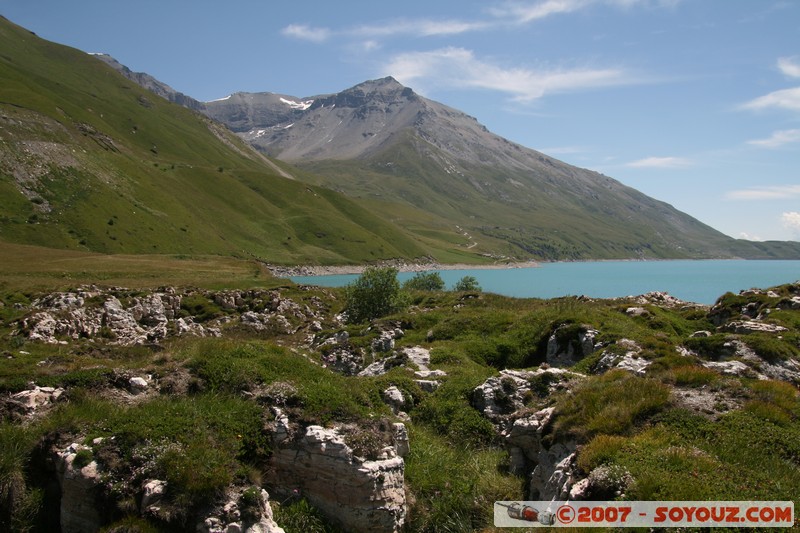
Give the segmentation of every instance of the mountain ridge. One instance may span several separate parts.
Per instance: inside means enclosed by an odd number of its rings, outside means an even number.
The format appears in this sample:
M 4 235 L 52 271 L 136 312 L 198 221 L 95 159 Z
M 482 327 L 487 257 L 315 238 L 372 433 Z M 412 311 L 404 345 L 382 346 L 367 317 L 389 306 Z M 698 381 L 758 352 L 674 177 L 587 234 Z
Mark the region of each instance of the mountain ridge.
M 733 239 L 664 202 L 654 199 L 605 175 L 571 165 L 498 136 L 469 115 L 419 95 L 390 77 L 360 83 L 339 93 L 298 98 L 268 93 L 237 93 L 237 99 L 206 103 L 206 114 L 222 122 L 262 152 L 313 173 L 312 182 L 362 198 L 390 199 L 441 217 L 482 236 L 481 248 L 511 256 L 544 259 L 780 257 L 800 257 L 800 243 L 755 243 Z M 287 102 L 305 102 L 303 108 L 289 106 Z M 237 101 L 248 99 L 249 107 L 236 106 Z
M 287 253 L 298 241 L 265 248 L 265 242 L 278 243 L 273 236 L 253 248 L 269 260 L 286 263 L 292 256 L 311 263 L 385 259 L 425 257 L 444 262 L 480 262 L 492 259 L 513 260 L 655 259 L 670 258 L 800 258 L 800 242 L 757 243 L 732 239 L 669 205 L 596 172 L 576 167 L 493 134 L 470 115 L 419 95 L 390 77 L 367 81 L 340 92 L 300 98 L 284 94 L 238 92 L 216 101 L 200 102 L 143 73 L 135 73 L 112 58 L 102 55 L 93 57 L 154 94 L 199 111 L 214 120 L 205 126 L 227 148 L 269 167 L 270 172 L 345 194 L 349 207 L 343 210 L 342 198 L 323 195 L 336 204 L 339 220 L 357 217 L 355 235 L 378 226 L 393 237 L 355 238 L 344 255 L 330 224 L 314 222 L 314 231 L 303 230 L 303 254 Z M 61 235 L 45 237 L 42 231 L 16 231 L 11 239 L 37 234 L 41 244 L 87 241 L 63 235 L 63 231 L 81 232 L 67 224 L 67 228 L 50 227 Z M 138 149 L 149 147 L 155 167 L 166 162 L 156 143 L 140 142 L 159 128 L 149 128 L 139 136 Z M 114 138 L 102 124 L 82 133 L 100 145 Z M 267 157 L 258 156 L 233 141 L 217 124 L 222 124 Z M 169 116 L 173 114 L 139 93 L 137 105 Z M 242 237 L 260 223 L 245 219 L 229 230 Z M 107 236 L 98 251 L 132 251 L 111 241 L 109 228 L 104 228 Z M 213 225 L 243 217 L 242 212 L 231 216 L 221 214 L 235 204 L 231 201 L 219 213 Z M 27 202 L 40 201 L 33 211 L 49 204 L 47 196 L 27 191 Z M 267 189 L 248 180 L 246 187 L 264 198 Z M 203 249 L 213 240 L 224 241 L 227 233 L 219 231 L 214 239 L 201 239 Z M 185 143 L 176 130 L 168 143 Z M 186 236 L 179 233 L 170 241 L 173 248 Z M 87 97 L 99 98 L 90 87 L 84 87 Z M 131 87 L 117 83 L 117 89 L 130 92 Z M 130 135 L 117 127 L 117 137 Z M 92 234 L 103 233 L 95 222 Z M 26 211 L 25 200 L 15 206 Z M 183 218 L 197 219 L 184 210 Z M 352 256 L 353 246 L 362 251 Z M 337 236 L 348 242 L 349 234 Z M 216 167 L 223 174 L 224 164 Z
M 254 258 L 282 264 L 313 263 L 339 264 L 427 256 L 432 252 L 427 244 L 366 210 L 355 202 L 333 191 L 282 177 L 280 169 L 216 121 L 156 96 L 109 67 L 107 62 L 75 49 L 46 41 L 5 19 L 0 19 L 0 78 L 0 188 L 0 241 L 103 253 L 172 254 L 207 254 Z

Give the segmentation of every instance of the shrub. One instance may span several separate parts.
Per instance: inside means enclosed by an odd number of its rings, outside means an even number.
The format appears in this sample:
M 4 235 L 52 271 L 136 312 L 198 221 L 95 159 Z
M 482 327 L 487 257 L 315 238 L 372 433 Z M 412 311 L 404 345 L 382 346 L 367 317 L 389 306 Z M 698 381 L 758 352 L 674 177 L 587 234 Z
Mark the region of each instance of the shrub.
M 575 389 L 574 394 L 561 398 L 556 407 L 555 433 L 567 432 L 583 440 L 598 434 L 614 434 L 619 435 L 629 433 L 637 422 L 664 409 L 668 403 L 670 391 L 669 387 L 653 379 L 636 377 L 620 370 L 613 370 L 602 376 L 585 381 Z
M 94 457 L 91 449 L 84 448 L 78 451 L 73 461 L 73 466 L 80 469 L 90 464 L 94 459 Z
M 477 280 L 474 276 L 465 276 L 456 282 L 452 290 L 459 292 L 476 291 L 481 291 L 482 289 Z
M 691 365 L 684 365 L 676 367 L 671 370 L 672 378 L 674 376 L 675 384 L 680 386 L 699 387 L 710 384 L 718 380 L 721 376 L 715 371 L 701 366 Z
M 577 459 L 577 463 L 580 469 L 587 473 L 601 465 L 612 463 L 622 448 L 629 442 L 629 438 L 611 435 L 598 435 L 580 450 Z
M 321 513 L 313 507 L 304 498 L 297 501 L 284 504 L 274 504 L 274 517 L 276 522 L 288 533 L 334 533 L 340 530 L 327 522 Z
M 184 317 L 193 316 L 198 322 L 204 322 L 223 315 L 222 309 L 215 303 L 201 294 L 195 293 L 182 298 L 180 306 Z
M 400 298 L 400 287 L 397 277 L 397 269 L 389 267 L 381 268 L 369 267 L 352 283 L 345 288 L 345 311 L 348 317 L 349 322 L 354 323 L 362 322 L 390 314 L 401 307 Z
M 403 284 L 403 289 L 409 290 L 428 291 L 439 291 L 444 290 L 445 284 L 438 272 L 419 272 Z

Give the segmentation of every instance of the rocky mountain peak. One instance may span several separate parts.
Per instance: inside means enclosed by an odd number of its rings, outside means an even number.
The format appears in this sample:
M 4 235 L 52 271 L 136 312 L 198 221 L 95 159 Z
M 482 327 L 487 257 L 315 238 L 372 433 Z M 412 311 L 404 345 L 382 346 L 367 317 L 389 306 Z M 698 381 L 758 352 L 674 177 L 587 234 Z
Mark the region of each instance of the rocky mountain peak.
M 375 107 L 384 104 L 399 104 L 409 101 L 417 101 L 419 98 L 412 89 L 401 85 L 393 76 L 364 82 L 336 94 L 321 98 L 317 96 L 314 108 L 336 105 L 340 107 L 357 108 L 367 105 Z

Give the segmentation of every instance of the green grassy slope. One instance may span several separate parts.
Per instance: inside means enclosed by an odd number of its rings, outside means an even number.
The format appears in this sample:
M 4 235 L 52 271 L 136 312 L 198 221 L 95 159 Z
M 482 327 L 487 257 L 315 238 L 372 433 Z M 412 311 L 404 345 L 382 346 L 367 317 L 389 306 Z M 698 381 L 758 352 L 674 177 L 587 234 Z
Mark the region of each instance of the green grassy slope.
M 0 21 L 0 174 L 0 240 L 53 247 L 111 253 L 182 253 L 257 256 L 278 263 L 314 262 L 325 263 L 359 262 L 394 257 L 416 257 L 430 253 L 425 243 L 377 217 L 341 195 L 284 178 L 239 139 L 206 118 L 149 93 L 88 54 L 41 39 L 4 19 Z
M 497 168 L 487 165 L 474 165 L 461 175 L 451 173 L 440 163 L 448 159 L 436 147 L 420 139 L 411 131 L 405 131 L 381 151 L 359 160 L 326 160 L 301 164 L 303 169 L 316 177 L 313 183 L 336 188 L 371 205 L 379 205 L 375 212 L 387 214 L 411 232 L 445 238 L 441 232 L 458 225 L 471 235 L 472 251 L 547 259 L 673 258 L 800 258 L 800 243 L 759 243 L 733 239 L 666 204 L 599 174 L 587 179 L 592 172 L 574 169 L 581 176 L 535 175 L 508 167 Z M 420 224 L 421 218 L 409 215 L 417 210 L 428 212 L 428 223 Z M 389 209 L 381 202 L 393 202 Z

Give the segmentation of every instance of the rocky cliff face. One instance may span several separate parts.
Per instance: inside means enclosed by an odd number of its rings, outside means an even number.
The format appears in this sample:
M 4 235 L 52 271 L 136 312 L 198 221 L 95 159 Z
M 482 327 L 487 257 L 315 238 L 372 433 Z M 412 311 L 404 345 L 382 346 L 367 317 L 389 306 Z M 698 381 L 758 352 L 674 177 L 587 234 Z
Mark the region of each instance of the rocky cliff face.
M 269 478 L 270 482 L 303 495 L 330 518 L 348 531 L 386 533 L 399 532 L 405 522 L 406 507 L 404 477 L 404 460 L 396 453 L 409 443 L 400 440 L 379 450 L 373 460 L 357 456 L 337 429 L 327 429 L 320 426 L 295 427 L 280 410 L 276 410 L 276 419 L 273 436 L 275 449 L 270 463 Z M 404 429 L 395 432 L 395 436 L 405 435 Z

